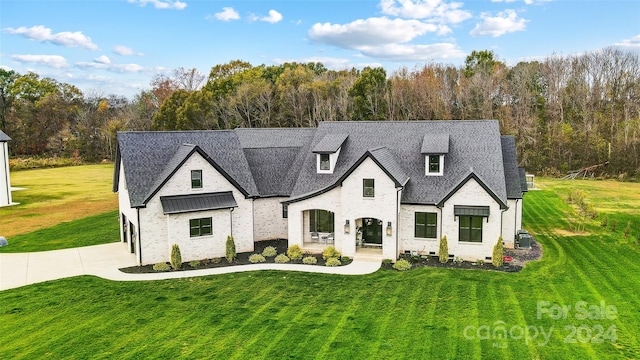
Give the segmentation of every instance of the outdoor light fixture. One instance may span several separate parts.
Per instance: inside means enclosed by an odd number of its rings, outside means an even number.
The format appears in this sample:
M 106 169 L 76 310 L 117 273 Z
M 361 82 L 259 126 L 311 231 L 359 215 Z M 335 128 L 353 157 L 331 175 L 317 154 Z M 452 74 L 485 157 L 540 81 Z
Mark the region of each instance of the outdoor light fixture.
M 386 230 L 386 234 L 387 236 L 391 236 L 392 235 L 392 231 L 391 222 L 388 222 L 387 225 Z
M 344 232 L 345 234 L 349 234 L 350 232 L 350 224 L 349 220 L 346 220 L 344 227 Z

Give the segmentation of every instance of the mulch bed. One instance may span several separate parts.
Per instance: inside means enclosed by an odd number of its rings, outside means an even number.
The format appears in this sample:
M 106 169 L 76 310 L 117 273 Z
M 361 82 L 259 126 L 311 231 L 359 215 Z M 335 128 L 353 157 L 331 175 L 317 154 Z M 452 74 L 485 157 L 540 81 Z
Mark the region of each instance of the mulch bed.
M 412 264 L 412 268 L 425 267 L 447 268 L 470 269 L 492 270 L 506 272 L 517 272 L 521 271 L 527 262 L 540 259 L 542 256 L 542 249 L 540 245 L 536 240 L 531 240 L 531 249 L 504 249 L 504 256 L 511 256 L 513 261 L 504 263 L 503 267 L 495 267 L 490 261 L 486 261 L 481 265 L 471 261 L 455 262 L 450 259 L 447 263 L 440 263 L 438 256 L 420 256 L 402 255 L 398 258 L 407 260 Z M 387 263 L 383 263 L 381 268 L 393 270 L 393 264 Z
M 278 254 L 286 253 L 288 246 L 288 239 L 278 239 L 276 240 L 271 240 L 259 241 L 254 243 L 254 252 L 249 252 L 237 253 L 237 258 L 232 263 L 228 263 L 226 258 L 202 259 L 199 265 L 195 267 L 190 266 L 188 262 L 183 263 L 181 268 L 177 270 L 170 270 L 166 271 L 184 271 L 222 267 L 253 264 L 249 260 L 250 255 L 257 253 L 261 253 L 266 247 L 271 246 L 275 247 Z M 148 265 L 127 267 L 118 269 L 125 273 L 152 273 L 161 272 L 153 270 L 153 264 Z M 316 266 L 325 266 L 326 262 L 322 257 L 322 254 L 308 254 L 303 251 L 305 257 L 310 256 L 316 257 L 317 261 Z M 275 263 L 275 257 L 265 257 L 266 261 L 262 263 Z M 292 260 L 286 264 L 303 264 L 301 260 Z M 348 261 L 343 261 L 342 266 L 350 264 L 353 260 L 349 259 Z

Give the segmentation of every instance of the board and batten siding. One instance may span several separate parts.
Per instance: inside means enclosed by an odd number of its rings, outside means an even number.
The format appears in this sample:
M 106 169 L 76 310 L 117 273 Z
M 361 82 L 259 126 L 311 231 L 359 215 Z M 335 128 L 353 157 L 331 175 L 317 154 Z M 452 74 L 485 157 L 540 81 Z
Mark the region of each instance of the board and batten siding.
M 147 202 L 146 207 L 140 209 L 142 265 L 155 263 L 169 260 L 172 244 L 179 244 L 184 261 L 224 256 L 226 238 L 229 234 L 234 236 L 237 252 L 253 251 L 254 247 L 253 234 L 253 201 L 247 198 L 198 153 L 194 153 L 168 180 L 156 194 Z M 231 211 L 227 209 L 187 213 L 176 215 L 165 215 L 159 197 L 166 196 L 231 191 L 238 206 Z M 212 217 L 213 236 L 189 237 L 189 219 L 205 218 Z M 191 170 L 202 170 L 202 188 L 196 189 L 191 189 Z

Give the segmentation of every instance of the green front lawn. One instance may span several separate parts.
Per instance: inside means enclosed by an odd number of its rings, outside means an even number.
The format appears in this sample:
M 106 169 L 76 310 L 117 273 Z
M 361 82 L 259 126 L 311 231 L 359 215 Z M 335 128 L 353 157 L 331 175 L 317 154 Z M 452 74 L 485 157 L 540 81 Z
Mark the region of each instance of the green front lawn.
M 567 234 L 566 213 L 569 209 L 563 199 L 564 192 L 529 191 L 525 203 L 525 227 L 534 233 L 545 249 L 543 259 L 530 264 L 520 273 L 424 268 L 403 272 L 384 270 L 365 276 L 343 276 L 272 271 L 250 272 L 189 279 L 146 282 L 114 282 L 91 277 L 76 277 L 0 292 L 0 358 L 63 358 L 68 359 L 111 358 L 322 359 L 406 358 L 463 359 L 634 359 L 640 357 L 640 276 L 640 247 L 633 242 L 592 223 L 585 234 Z M 635 213 L 621 208 L 610 213 L 627 215 Z M 615 306 L 616 313 L 599 313 L 600 306 L 610 311 Z M 564 318 L 557 309 L 570 306 Z M 629 199 L 628 209 L 637 205 Z
M 35 231 L 27 234 L 17 235 L 9 239 L 9 246 L 4 247 L 0 247 L 0 252 L 27 252 L 44 251 L 101 244 L 119 241 L 119 229 L 118 210 L 61 223 L 52 227 Z

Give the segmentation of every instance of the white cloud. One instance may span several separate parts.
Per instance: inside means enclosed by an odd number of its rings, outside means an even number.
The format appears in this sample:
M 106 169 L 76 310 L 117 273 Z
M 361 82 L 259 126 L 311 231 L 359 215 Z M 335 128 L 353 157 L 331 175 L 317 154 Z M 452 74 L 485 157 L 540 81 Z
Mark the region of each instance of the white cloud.
M 450 43 L 438 43 L 434 44 L 420 44 L 416 45 L 410 44 L 388 44 L 376 47 L 364 47 L 360 49 L 361 53 L 367 56 L 380 59 L 395 61 L 421 61 L 441 59 L 463 58 L 467 54 L 454 44 Z
M 145 67 L 135 64 L 116 64 L 93 62 L 77 62 L 75 65 L 81 68 L 87 68 L 103 70 L 119 73 L 137 73 L 145 71 Z
M 236 11 L 231 7 L 223 7 L 222 11 L 214 14 L 213 17 L 214 18 L 221 21 L 226 21 L 239 20 L 240 16 L 237 11 Z M 212 17 L 207 15 L 207 19 L 212 19 Z
M 614 43 L 613 46 L 625 50 L 640 51 L 640 34 L 635 36 L 628 39 L 624 39 L 623 41 L 618 43 Z
M 483 19 L 483 22 L 476 25 L 474 29 L 470 31 L 470 35 L 475 36 L 483 36 L 488 35 L 496 37 L 512 32 L 519 31 L 523 31 L 526 27 L 526 23 L 528 20 L 522 18 L 518 18 L 516 11 L 510 9 L 497 13 L 497 16 L 492 16 L 488 13 L 483 13 L 479 16 Z
M 320 43 L 328 44 L 344 48 L 355 49 L 365 46 L 371 46 L 396 43 L 404 43 L 409 41 L 428 32 L 437 32 L 439 29 L 437 25 L 424 23 L 418 20 L 390 19 L 386 17 L 379 18 L 369 18 L 364 20 L 360 19 L 344 25 L 327 23 L 317 23 L 312 26 L 308 33 L 311 40 Z
M 102 64 L 110 64 L 111 62 L 109 58 L 105 55 L 101 55 L 101 56 L 95 59 L 94 58 L 94 62 Z
M 459 23 L 471 17 L 471 13 L 461 9 L 464 3 L 458 2 L 447 2 L 443 0 L 381 0 L 379 5 L 383 14 L 396 16 L 413 19 L 427 19 L 442 23 Z
M 543 3 L 548 2 L 554 1 L 552 0 L 524 0 L 525 4 L 530 5 Z
M 491 0 L 491 2 L 500 3 L 502 2 L 509 3 L 515 2 L 517 0 Z M 525 0 L 525 2 L 528 1 L 533 1 L 531 0 Z
M 144 54 L 140 52 L 136 52 L 132 49 L 128 47 L 121 45 L 117 45 L 113 48 L 113 52 L 119 55 L 124 56 L 130 56 L 135 55 L 140 56 L 144 55 Z
M 11 58 L 17 61 L 24 63 L 32 63 L 44 65 L 55 68 L 63 68 L 68 66 L 66 59 L 64 57 L 57 55 L 12 55 Z
M 90 37 L 85 36 L 82 32 L 68 32 L 52 33 L 52 30 L 42 25 L 38 25 L 30 28 L 20 27 L 16 29 L 12 28 L 7 28 L 3 30 L 10 34 L 21 35 L 27 38 L 41 42 L 49 42 L 57 45 L 61 45 L 67 47 L 83 47 L 92 50 L 98 50 L 98 46 L 93 43 Z
M 269 10 L 268 16 L 262 17 L 261 16 L 260 21 L 267 22 L 273 24 L 280 22 L 283 18 L 282 14 L 275 10 Z
M 186 3 L 178 0 L 174 1 L 148 0 L 127 0 L 131 3 L 138 3 L 142 6 L 146 6 L 148 3 L 153 5 L 157 9 L 171 9 L 182 10 L 188 7 Z

